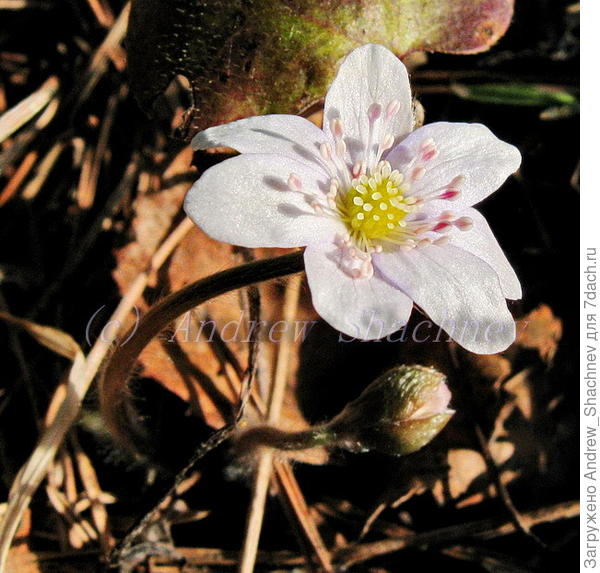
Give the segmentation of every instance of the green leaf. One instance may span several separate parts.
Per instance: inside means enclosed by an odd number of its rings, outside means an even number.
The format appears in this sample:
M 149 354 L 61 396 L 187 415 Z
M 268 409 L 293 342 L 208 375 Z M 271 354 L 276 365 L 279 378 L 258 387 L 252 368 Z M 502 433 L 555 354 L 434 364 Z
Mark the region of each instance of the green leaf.
M 487 84 L 467 85 L 457 84 L 453 86 L 454 93 L 462 98 L 480 102 L 505 105 L 530 106 L 534 107 L 563 106 L 575 107 L 579 104 L 577 97 L 565 90 L 556 87 L 514 83 L 500 84 Z
M 133 0 L 127 43 L 131 84 L 143 108 L 151 113 L 157 99 L 177 74 L 185 76 L 191 84 L 193 105 L 188 114 L 184 132 L 187 137 L 208 126 L 252 115 L 271 113 L 295 113 L 321 98 L 335 74 L 337 62 L 355 47 L 370 42 L 383 44 L 400 56 L 419 50 L 459 53 L 473 53 L 485 50 L 503 36 L 512 16 L 514 0 L 228 0 Z

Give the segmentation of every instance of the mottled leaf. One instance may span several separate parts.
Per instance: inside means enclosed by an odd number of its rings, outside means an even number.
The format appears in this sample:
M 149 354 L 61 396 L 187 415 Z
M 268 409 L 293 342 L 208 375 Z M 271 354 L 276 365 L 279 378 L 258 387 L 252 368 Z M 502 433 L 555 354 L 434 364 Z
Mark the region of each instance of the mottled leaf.
M 144 109 L 151 112 L 155 102 L 178 73 L 190 81 L 194 101 L 183 130 L 186 136 L 208 126 L 252 115 L 271 113 L 295 113 L 322 97 L 334 76 L 337 62 L 355 47 L 370 42 L 383 44 L 400 56 L 419 50 L 458 53 L 473 53 L 486 50 L 504 34 L 512 18 L 513 0 L 447 0 L 436 2 L 417 0 L 213 0 L 137 0 L 133 2 L 128 35 L 128 55 L 132 87 Z

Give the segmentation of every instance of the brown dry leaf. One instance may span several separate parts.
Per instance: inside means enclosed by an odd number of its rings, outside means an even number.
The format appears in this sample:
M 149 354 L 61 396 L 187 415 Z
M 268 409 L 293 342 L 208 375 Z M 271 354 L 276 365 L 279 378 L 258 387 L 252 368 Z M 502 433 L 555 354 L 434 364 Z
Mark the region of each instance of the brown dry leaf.
M 31 532 L 31 509 L 26 509 L 19 527 L 15 535 L 15 540 L 8 554 L 6 569 L 6 573 L 41 573 L 37 557 L 30 549 L 28 545 L 27 540 Z M 7 504 L 0 505 L 0 516 L 2 516 Z
M 514 398 L 505 406 L 510 410 L 509 414 L 516 406 L 526 420 L 532 420 L 534 407 L 532 383 L 530 379 L 531 375 L 531 369 L 527 368 L 519 372 L 505 382 L 503 388 Z M 504 422 L 502 411 L 500 412 L 496 423 Z
M 500 354 L 485 355 L 481 355 L 465 352 L 463 354 L 465 360 L 481 378 L 487 382 L 495 382 L 506 379 L 512 373 L 512 367 L 510 361 Z
M 557 350 L 558 343 L 562 336 L 562 321 L 554 315 L 551 308 L 548 305 L 542 304 L 535 309 L 520 320 L 520 326 L 516 342 L 520 347 L 535 349 L 539 352 L 540 358 L 546 363 L 551 363 Z

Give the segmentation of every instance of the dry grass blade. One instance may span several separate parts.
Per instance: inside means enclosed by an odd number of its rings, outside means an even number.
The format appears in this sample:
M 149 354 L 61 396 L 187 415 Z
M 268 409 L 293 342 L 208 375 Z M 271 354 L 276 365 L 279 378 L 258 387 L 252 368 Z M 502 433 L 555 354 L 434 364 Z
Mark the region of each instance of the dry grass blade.
M 87 100 L 99 80 L 106 70 L 108 64 L 108 60 L 111 59 L 116 68 L 121 71 L 125 69 L 125 59 L 124 54 L 120 45 L 125 35 L 129 18 L 130 6 L 129 1 L 124 7 L 102 43 L 95 52 L 87 71 L 83 88 L 78 94 L 78 103 L 77 107 Z
M 0 10 L 13 10 L 34 9 L 36 8 L 41 9 L 49 7 L 49 3 L 42 0 L 0 0 Z
M 38 194 L 50 173 L 56 162 L 65 148 L 65 142 L 59 141 L 55 143 L 41 160 L 38 165 L 30 181 L 25 186 L 22 193 L 22 198 L 25 200 L 33 200 Z M 2 203 L 0 199 L 0 207 Z
M 41 437 L 38 444 L 29 458 L 20 471 L 11 488 L 6 511 L 0 524 L 0 573 L 4 571 L 9 549 L 21 518 L 33 494 L 43 479 L 61 443 L 79 413 L 82 401 L 106 356 L 112 347 L 112 343 L 100 336 L 86 357 L 81 353 L 77 353 L 67 377 L 67 391 L 56 416 Z M 168 256 L 191 227 L 187 218 L 168 236 L 154 256 L 147 270 L 138 276 L 108 321 L 112 324 L 123 324 L 148 283 L 150 276 L 160 268 Z M 63 391 L 59 386 L 58 391 Z
M 0 116 L 0 142 L 4 141 L 46 107 L 54 97 L 59 87 L 59 81 L 57 77 L 51 76 L 34 92 Z
M 38 159 L 38 155 L 37 151 L 30 151 L 24 158 L 19 166 L 14 173 L 5 187 L 0 193 L 0 207 L 7 203 L 16 193 L 28 175 Z
M 78 355 L 83 355 L 79 346 L 71 336 L 61 330 L 51 327 L 37 324 L 27 320 L 15 317 L 6 312 L 0 311 L 0 319 L 19 326 L 24 329 L 41 344 L 56 353 L 70 360 L 74 361 Z
M 327 549 L 315 524 L 309 512 L 309 510 L 301 490 L 292 470 L 288 462 L 283 462 L 275 461 L 273 465 L 277 482 L 281 489 L 282 493 L 297 519 L 301 528 L 302 532 L 312 548 L 323 572 L 324 571 L 333 571 L 331 555 Z
M 242 551 L 239 568 L 240 573 L 250 573 L 254 570 L 269 483 L 273 467 L 273 450 L 261 451 L 256 471 L 251 502 L 246 528 L 246 534 Z M 272 424 L 277 422 L 280 416 L 288 376 L 290 354 L 292 347 L 292 340 L 288 337 L 283 337 L 278 350 L 276 369 L 269 404 L 267 418 L 268 422 Z M 286 483 L 285 491 L 291 504 L 295 503 L 294 511 L 299 518 L 302 527 L 315 549 L 321 565 L 325 571 L 332 571 L 330 559 L 314 525 L 311 526 L 310 518 L 304 520 L 302 508 L 298 506 L 298 500 L 304 501 L 302 497 L 294 494 L 284 472 L 280 471 L 277 478 Z M 302 277 L 298 275 L 291 278 L 287 285 L 284 303 L 283 320 L 288 324 L 295 319 L 297 313 Z M 304 517 L 309 514 L 305 510 Z
M 86 0 L 89 6 L 97 20 L 100 25 L 106 28 L 110 28 L 114 23 L 114 16 L 110 7 L 104 0 Z
M 88 209 L 93 205 L 102 162 L 108 150 L 109 137 L 117 109 L 119 101 L 126 92 L 119 94 L 114 94 L 109 98 L 105 114 L 104 114 L 100 131 L 98 142 L 94 150 L 88 149 L 85 154 L 77 194 L 77 201 L 81 209 Z

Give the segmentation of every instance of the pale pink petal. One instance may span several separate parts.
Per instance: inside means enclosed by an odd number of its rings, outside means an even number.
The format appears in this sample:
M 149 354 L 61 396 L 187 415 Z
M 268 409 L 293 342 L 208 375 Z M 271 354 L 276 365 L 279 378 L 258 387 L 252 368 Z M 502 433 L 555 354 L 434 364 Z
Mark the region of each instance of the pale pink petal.
M 370 340 L 384 337 L 398 330 L 408 322 L 412 308 L 412 302 L 406 295 L 382 278 L 377 272 L 369 279 L 364 278 L 354 279 L 344 272 L 336 262 L 337 253 L 334 245 L 308 245 L 304 257 L 307 277 L 314 307 L 321 317 L 336 329 L 352 338 Z
M 333 235 L 345 229 L 343 223 L 335 218 L 316 214 L 310 204 L 316 198 L 323 198 L 328 184 L 325 176 L 303 163 L 280 155 L 270 154 L 246 154 L 229 159 L 207 170 L 188 192 L 184 207 L 187 214 L 209 236 L 224 242 L 249 247 L 290 247 L 303 246 L 313 242 L 329 241 Z M 288 181 L 291 174 L 301 183 L 302 192 L 290 190 Z
M 324 169 L 322 160 L 319 154 L 320 145 L 328 141 L 323 131 L 306 119 L 298 116 L 288 115 L 267 115 L 253 117 L 210 128 L 197 134 L 192 141 L 192 148 L 197 149 L 205 149 L 222 146 L 231 147 L 242 153 L 277 153 L 314 166 L 319 169 Z
M 412 130 L 413 122 L 412 103 L 407 70 L 400 60 L 384 46 L 368 44 L 354 50 L 343 60 L 337 75 L 326 96 L 324 112 L 324 131 L 330 133 L 330 121 L 336 118 L 340 119 L 344 132 L 344 137 L 352 156 L 352 161 L 361 158 L 356 155 L 361 152 L 368 138 L 369 130 L 368 110 L 372 104 L 379 104 L 384 115 L 389 104 L 395 101 L 398 108 L 394 116 L 384 124 L 382 117 L 377 126 L 385 125 L 385 133 L 390 133 L 397 143 Z
M 441 327 L 457 342 L 466 349 L 479 354 L 489 354 L 504 351 L 515 339 L 515 323 L 508 309 L 497 275 L 491 267 L 478 257 L 452 245 L 432 246 L 413 249 L 407 252 L 380 253 L 374 256 L 374 264 L 390 282 L 395 284 L 420 306 L 433 322 Z
M 436 195 L 436 190 L 441 190 L 458 177 L 464 178 L 456 184 L 461 193 L 454 201 L 434 201 L 427 206 L 435 210 L 460 209 L 477 203 L 499 188 L 509 175 L 517 170 L 521 162 L 521 155 L 516 147 L 500 140 L 486 127 L 480 124 L 437 122 L 422 127 L 416 130 L 397 146 L 389 152 L 386 158 L 393 167 L 405 172 L 405 176 L 409 179 L 412 169 L 419 166 L 411 163 L 419 154 L 425 142 L 433 143 L 437 152 L 433 157 L 423 163 L 418 180 L 411 184 L 410 194 L 418 196 Z
M 470 230 L 462 232 L 454 227 L 449 236 L 451 244 L 471 253 L 483 260 L 497 273 L 504 296 L 509 299 L 516 300 L 521 298 L 522 294 L 521 286 L 518 278 L 497 241 L 483 215 L 473 208 L 468 208 L 459 214 L 470 218 L 474 226 Z

